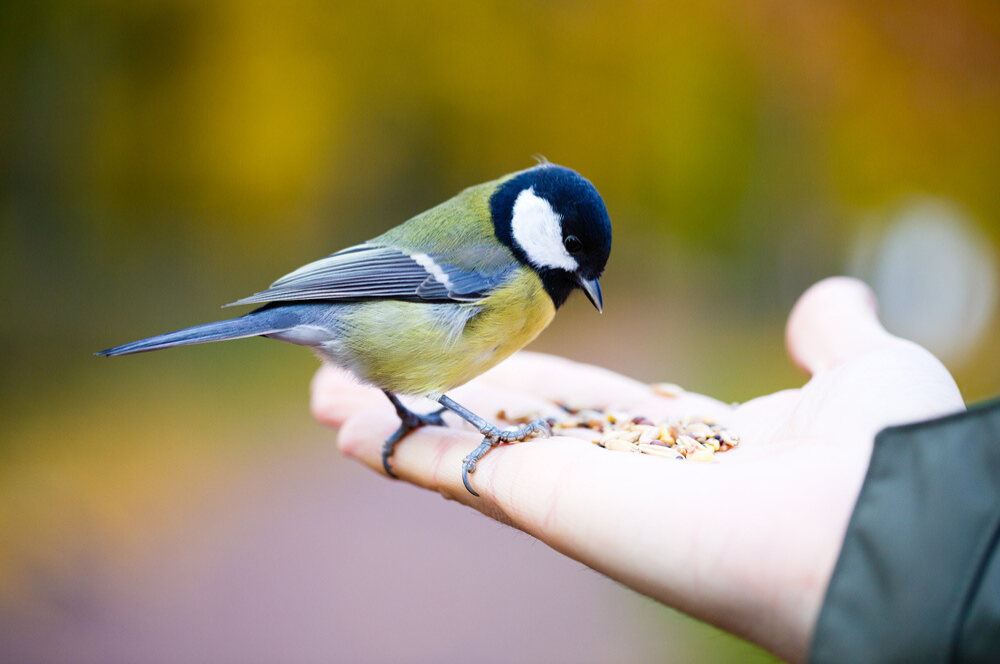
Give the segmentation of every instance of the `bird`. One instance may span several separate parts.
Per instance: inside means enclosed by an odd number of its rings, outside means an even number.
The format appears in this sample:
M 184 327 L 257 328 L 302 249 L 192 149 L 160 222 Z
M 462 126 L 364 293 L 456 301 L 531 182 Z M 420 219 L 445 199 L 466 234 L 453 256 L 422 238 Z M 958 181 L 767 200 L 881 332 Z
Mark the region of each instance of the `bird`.
M 269 288 L 225 306 L 261 305 L 245 315 L 147 338 L 97 352 L 102 356 L 121 356 L 178 346 L 259 336 L 309 347 L 323 360 L 382 390 L 395 408 L 401 425 L 383 444 L 382 461 L 387 475 L 397 477 L 389 463 L 398 442 L 413 430 L 426 425 L 445 426 L 442 413 L 449 410 L 473 425 L 484 437 L 482 444 L 463 460 L 463 483 L 475 497 L 469 478 L 479 460 L 496 445 L 552 434 L 548 422 L 538 419 L 516 430 L 503 430 L 455 402 L 446 393 L 481 374 L 532 341 L 550 322 L 573 291 L 580 289 L 600 313 L 604 310 L 599 279 L 611 254 L 611 221 L 603 200 L 592 183 L 572 169 L 541 160 L 537 165 L 470 188 L 375 238 L 307 264 L 274 282 Z M 442 407 L 431 413 L 415 413 L 404 405 L 398 395 L 427 397 Z

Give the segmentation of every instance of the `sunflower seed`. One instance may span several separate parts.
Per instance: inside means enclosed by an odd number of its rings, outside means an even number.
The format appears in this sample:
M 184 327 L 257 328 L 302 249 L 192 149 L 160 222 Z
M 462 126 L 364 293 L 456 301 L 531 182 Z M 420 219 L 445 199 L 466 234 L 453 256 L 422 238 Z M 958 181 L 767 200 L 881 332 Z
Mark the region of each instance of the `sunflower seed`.
M 704 462 L 713 461 L 714 455 L 713 450 L 704 448 L 696 451 L 686 456 L 689 461 Z
M 612 439 L 605 442 L 604 446 L 605 448 L 613 451 L 638 452 L 639 448 L 636 444 L 620 439 Z
M 638 447 L 639 451 L 645 454 L 675 459 L 683 459 L 684 457 L 678 452 L 668 447 L 649 444 L 639 444 Z

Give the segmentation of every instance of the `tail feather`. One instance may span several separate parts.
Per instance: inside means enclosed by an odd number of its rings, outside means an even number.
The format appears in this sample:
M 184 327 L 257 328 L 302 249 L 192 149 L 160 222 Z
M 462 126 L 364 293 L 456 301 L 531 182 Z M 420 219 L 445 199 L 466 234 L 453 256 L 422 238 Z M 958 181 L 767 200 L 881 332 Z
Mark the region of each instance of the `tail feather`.
M 117 356 L 152 351 L 170 347 L 250 337 L 280 332 L 291 328 L 298 324 L 298 317 L 277 309 L 269 309 L 256 311 L 239 318 L 214 322 L 148 338 L 97 352 L 101 356 Z

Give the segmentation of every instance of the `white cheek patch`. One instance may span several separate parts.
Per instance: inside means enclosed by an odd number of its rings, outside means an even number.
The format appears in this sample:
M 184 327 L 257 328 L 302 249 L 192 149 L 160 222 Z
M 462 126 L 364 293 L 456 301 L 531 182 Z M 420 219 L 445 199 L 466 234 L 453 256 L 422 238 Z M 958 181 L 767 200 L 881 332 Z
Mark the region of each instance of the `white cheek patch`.
M 524 252 L 531 263 L 538 267 L 561 268 L 571 272 L 577 270 L 579 266 L 574 258 L 568 253 L 563 245 L 560 216 L 556 214 L 549 202 L 535 195 L 532 187 L 522 191 L 518 196 L 513 207 L 511 224 L 514 241 Z

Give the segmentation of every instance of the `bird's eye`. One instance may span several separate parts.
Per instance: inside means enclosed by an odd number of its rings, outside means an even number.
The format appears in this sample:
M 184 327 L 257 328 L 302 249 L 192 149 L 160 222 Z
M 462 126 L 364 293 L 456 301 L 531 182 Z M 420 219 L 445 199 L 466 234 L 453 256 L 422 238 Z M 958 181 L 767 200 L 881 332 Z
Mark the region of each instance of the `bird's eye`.
M 573 254 L 579 253 L 583 247 L 581 241 L 576 237 L 571 235 L 564 238 L 564 246 L 568 253 Z

